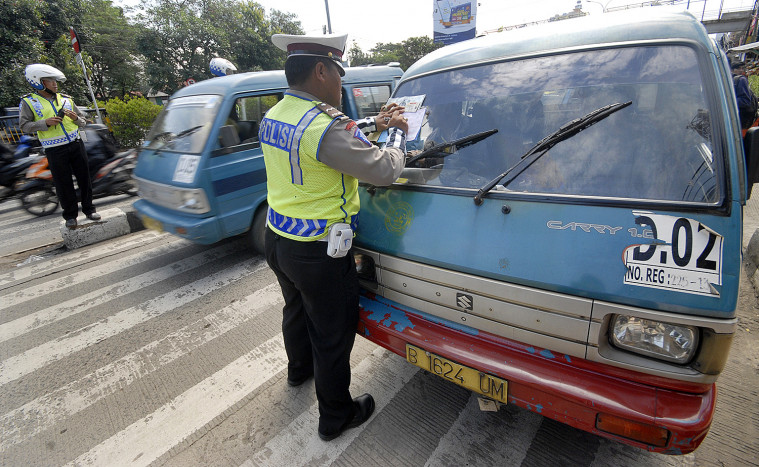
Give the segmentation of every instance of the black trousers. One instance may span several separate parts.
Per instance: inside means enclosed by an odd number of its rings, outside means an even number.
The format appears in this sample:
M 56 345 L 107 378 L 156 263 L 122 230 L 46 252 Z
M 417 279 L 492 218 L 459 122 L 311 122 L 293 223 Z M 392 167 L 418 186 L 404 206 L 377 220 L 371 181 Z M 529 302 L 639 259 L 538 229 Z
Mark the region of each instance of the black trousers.
M 327 244 L 323 242 L 301 242 L 282 237 L 267 228 L 265 239 L 265 249 L 267 262 L 276 275 L 282 290 L 285 302 L 283 310 L 283 334 L 288 361 L 288 376 L 296 378 L 308 375 L 313 371 L 319 408 L 319 432 L 332 435 L 353 418 L 355 409 L 349 389 L 351 376 L 350 369 L 350 354 L 354 343 L 359 314 L 358 309 L 359 285 L 352 251 L 342 258 L 332 258 L 327 255 Z
M 76 219 L 78 212 L 77 194 L 73 182 L 72 176 L 76 178 L 77 184 L 80 190 L 82 211 L 85 215 L 94 213 L 95 209 L 92 202 L 92 186 L 89 172 L 86 152 L 82 140 L 77 140 L 64 145 L 45 148 L 45 152 L 52 175 L 58 199 L 62 209 L 64 219 Z

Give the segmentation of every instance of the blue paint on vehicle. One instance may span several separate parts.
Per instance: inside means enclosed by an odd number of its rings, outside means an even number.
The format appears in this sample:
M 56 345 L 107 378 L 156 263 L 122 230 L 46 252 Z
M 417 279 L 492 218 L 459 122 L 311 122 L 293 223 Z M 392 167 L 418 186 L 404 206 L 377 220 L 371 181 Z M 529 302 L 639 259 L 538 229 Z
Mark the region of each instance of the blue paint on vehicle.
M 361 295 L 359 303 L 362 308 L 370 312 L 370 314 L 368 318 L 392 329 L 392 322 L 396 323 L 394 330 L 401 332 L 408 327 L 413 330 L 414 326 L 407 316 L 407 313 L 417 315 L 426 320 L 449 328 L 458 331 L 475 336 L 479 335 L 479 330 L 431 315 L 403 305 L 383 297 L 377 296 L 371 298 Z M 402 311 L 405 309 L 409 311 Z
M 571 363 L 571 359 L 569 355 L 564 355 L 565 360 L 570 363 Z
M 535 406 L 537 413 L 542 413 L 543 406 L 541 404 L 538 404 Z
M 529 353 L 533 354 L 537 353 L 536 352 L 535 348 L 531 347 L 528 347 L 527 350 Z
M 545 349 L 540 352 L 540 355 L 546 358 L 550 359 L 554 359 L 555 357 L 549 350 Z

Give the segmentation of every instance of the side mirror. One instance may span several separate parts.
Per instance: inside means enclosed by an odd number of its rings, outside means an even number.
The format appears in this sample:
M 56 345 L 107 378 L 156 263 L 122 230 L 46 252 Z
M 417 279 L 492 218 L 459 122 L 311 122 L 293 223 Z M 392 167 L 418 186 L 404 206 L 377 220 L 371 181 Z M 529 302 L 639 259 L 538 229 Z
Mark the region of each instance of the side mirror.
M 220 144 L 222 148 L 238 145 L 240 144 L 240 137 L 236 128 L 232 125 L 225 125 L 220 128 Z
M 746 133 L 743 140 L 744 148 L 745 163 L 747 170 L 747 199 L 750 199 L 752 188 L 754 183 L 759 182 L 759 127 L 751 127 Z

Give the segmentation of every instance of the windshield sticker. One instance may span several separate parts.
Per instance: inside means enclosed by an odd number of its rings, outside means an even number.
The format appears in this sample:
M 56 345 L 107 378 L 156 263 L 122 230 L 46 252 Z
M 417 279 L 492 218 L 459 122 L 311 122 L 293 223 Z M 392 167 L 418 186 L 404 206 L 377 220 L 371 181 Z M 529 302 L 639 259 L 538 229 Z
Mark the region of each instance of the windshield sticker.
M 639 235 L 637 229 L 630 229 L 632 236 L 638 238 L 641 242 L 628 246 L 623 252 L 623 261 L 627 269 L 624 279 L 625 284 L 719 297 L 719 292 L 715 286 L 721 286 L 721 274 L 723 237 L 708 227 L 695 220 L 676 216 L 661 215 L 643 211 L 634 211 L 635 223 L 642 227 Z
M 405 113 L 410 113 L 417 112 L 421 107 L 426 97 L 426 93 L 422 95 L 395 97 L 388 99 L 387 104 L 395 103 L 401 106 L 405 107 Z
M 172 181 L 182 183 L 193 183 L 199 164 L 201 157 L 184 154 L 180 156 L 175 169 Z

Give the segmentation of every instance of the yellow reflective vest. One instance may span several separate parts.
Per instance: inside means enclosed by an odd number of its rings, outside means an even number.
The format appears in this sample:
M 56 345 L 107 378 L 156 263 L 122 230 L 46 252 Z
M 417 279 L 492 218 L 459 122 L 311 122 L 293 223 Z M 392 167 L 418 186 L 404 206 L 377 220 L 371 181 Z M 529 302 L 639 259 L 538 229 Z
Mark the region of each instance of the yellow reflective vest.
M 35 121 L 44 120 L 51 117 L 55 117 L 61 108 L 65 108 L 73 111 L 73 101 L 70 96 L 58 93 L 54 101 L 51 101 L 34 93 L 22 97 L 22 99 L 31 108 L 35 115 Z M 63 145 L 75 140 L 78 138 L 79 128 L 77 124 L 69 118 L 64 118 L 62 123 L 49 128 L 45 131 L 37 131 L 39 141 L 43 147 L 53 147 Z
M 355 230 L 359 211 L 358 180 L 331 168 L 318 160 L 318 151 L 320 142 L 335 120 L 318 107 L 319 102 L 309 100 L 287 93 L 282 101 L 269 110 L 260 125 L 259 136 L 266 166 L 269 211 L 267 219 L 269 227 L 280 235 L 298 241 L 316 241 L 326 236 L 330 226 L 336 223 L 349 223 Z

